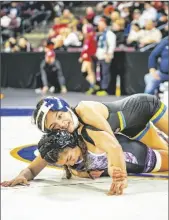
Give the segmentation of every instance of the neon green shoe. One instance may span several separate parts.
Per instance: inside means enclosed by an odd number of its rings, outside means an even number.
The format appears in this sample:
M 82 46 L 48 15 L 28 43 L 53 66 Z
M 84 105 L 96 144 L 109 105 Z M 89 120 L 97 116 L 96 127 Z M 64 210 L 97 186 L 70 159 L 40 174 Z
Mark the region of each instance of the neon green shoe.
M 89 88 L 91 89 L 87 90 L 85 94 L 89 95 L 93 94 L 94 90 L 93 88 Z
M 95 94 L 98 96 L 107 96 L 108 94 L 106 91 L 102 90 L 103 91 L 99 91 Z
M 94 90 L 97 91 L 100 89 L 100 86 L 96 85 L 94 85 Z

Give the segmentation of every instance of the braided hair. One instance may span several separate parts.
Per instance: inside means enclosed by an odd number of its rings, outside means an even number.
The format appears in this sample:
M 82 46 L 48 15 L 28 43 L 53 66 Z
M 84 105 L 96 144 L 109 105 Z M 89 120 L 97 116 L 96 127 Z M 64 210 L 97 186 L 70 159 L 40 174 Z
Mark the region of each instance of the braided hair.
M 79 146 L 81 150 L 83 159 L 84 161 L 84 168 L 87 172 L 86 164 L 87 152 L 87 147 L 81 136 L 77 135 L 77 132 L 74 132 L 74 134 L 72 134 L 65 130 L 57 130 L 57 131 L 46 134 L 42 137 L 38 144 L 38 149 L 42 158 L 48 162 L 48 163 L 53 164 L 57 162 L 59 158 L 59 154 L 65 150 L 65 148 L 69 147 L 73 149 L 74 148 L 77 146 Z M 66 172 L 66 175 L 67 179 L 70 179 L 72 175 L 70 170 L 71 166 L 64 165 L 64 168 Z

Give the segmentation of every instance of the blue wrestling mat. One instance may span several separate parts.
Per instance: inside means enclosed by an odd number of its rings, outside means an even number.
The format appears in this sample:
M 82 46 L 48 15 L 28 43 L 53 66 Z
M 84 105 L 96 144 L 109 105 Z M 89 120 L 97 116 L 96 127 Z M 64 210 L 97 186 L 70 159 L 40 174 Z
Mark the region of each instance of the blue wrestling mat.
M 14 157 L 14 158 L 24 162 L 31 163 L 39 154 L 36 144 L 31 144 L 33 145 L 22 146 L 15 148 L 10 152 L 11 156 Z M 168 172 L 158 172 L 156 173 L 151 173 L 133 174 L 128 174 L 128 176 L 135 177 L 157 178 L 164 179 L 169 179 L 169 177 Z M 58 166 L 48 165 L 48 167 L 58 169 L 62 168 Z
M 1 108 L 0 111 L 0 116 L 31 116 L 33 112 L 34 109 L 30 108 L 31 109 L 27 108 Z

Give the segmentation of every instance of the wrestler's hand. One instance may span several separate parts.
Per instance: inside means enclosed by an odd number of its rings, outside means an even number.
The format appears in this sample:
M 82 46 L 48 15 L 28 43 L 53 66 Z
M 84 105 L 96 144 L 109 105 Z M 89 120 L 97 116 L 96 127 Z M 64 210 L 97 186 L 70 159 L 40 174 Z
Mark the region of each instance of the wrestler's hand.
M 78 59 L 79 63 L 82 63 L 83 59 L 81 57 Z
M 126 172 L 121 170 L 121 168 L 117 167 L 110 167 L 109 169 L 109 173 L 113 180 L 113 184 L 112 182 L 110 189 L 108 193 L 108 195 L 119 195 L 123 194 L 123 189 L 127 187 L 127 174 Z
M 112 174 L 113 181 L 115 182 L 119 182 L 124 181 L 127 177 L 127 173 L 126 172 L 121 170 L 120 168 L 116 167 L 114 167 Z
M 84 59 L 86 59 L 88 56 L 87 52 L 86 54 L 85 52 L 82 57 Z
M 104 171 L 94 170 L 96 171 L 90 171 L 90 175 L 95 179 L 95 178 L 99 178 Z
M 150 68 L 149 71 L 153 78 L 157 80 L 160 80 L 160 76 L 158 74 L 156 69 L 154 68 Z
M 6 187 L 12 187 L 18 185 L 22 185 L 26 186 L 30 185 L 27 180 L 24 176 L 19 176 L 9 181 L 5 181 L 1 183 L 1 186 Z
M 105 57 L 105 61 L 106 63 L 110 63 L 112 59 L 112 55 L 108 54 L 106 54 Z
M 157 72 L 153 72 L 155 73 L 152 73 L 153 78 L 157 80 L 160 80 L 160 77 Z
M 114 182 L 113 180 L 113 184 L 112 182 L 109 192 L 106 194 L 111 195 L 122 195 L 123 193 L 124 188 L 127 188 L 127 177 L 124 181 L 118 182 Z

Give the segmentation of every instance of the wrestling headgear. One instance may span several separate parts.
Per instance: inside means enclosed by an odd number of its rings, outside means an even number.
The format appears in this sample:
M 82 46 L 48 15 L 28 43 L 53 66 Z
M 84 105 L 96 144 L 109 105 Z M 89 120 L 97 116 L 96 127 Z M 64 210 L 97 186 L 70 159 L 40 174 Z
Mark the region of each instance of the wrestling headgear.
M 56 132 L 52 132 L 43 136 L 39 142 L 38 145 L 38 149 L 42 158 L 46 160 L 49 163 L 56 163 L 57 161 L 59 152 L 61 152 L 65 147 L 69 147 L 73 148 L 77 146 L 77 141 L 76 136 L 75 136 L 64 130 L 59 130 Z
M 60 98 L 49 96 L 51 97 L 46 97 L 43 101 L 43 103 L 40 108 L 37 112 L 37 114 L 35 118 L 33 119 L 35 120 L 34 122 L 41 131 L 46 132 L 48 131 L 45 128 L 45 120 L 46 116 L 49 111 L 49 110 L 54 111 L 61 111 L 65 112 L 69 111 L 71 113 L 75 129 L 78 127 L 79 122 L 77 117 L 70 108 L 68 103 L 62 99 Z

